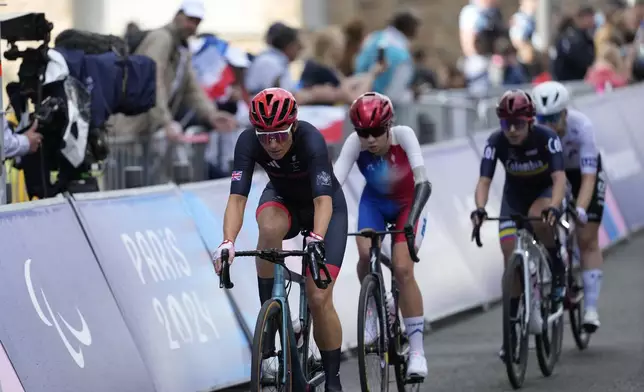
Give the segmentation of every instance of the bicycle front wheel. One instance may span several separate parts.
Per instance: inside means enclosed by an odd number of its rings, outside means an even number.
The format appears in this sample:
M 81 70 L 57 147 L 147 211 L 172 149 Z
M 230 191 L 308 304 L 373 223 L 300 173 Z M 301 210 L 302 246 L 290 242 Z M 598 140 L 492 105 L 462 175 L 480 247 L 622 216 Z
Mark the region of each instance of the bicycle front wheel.
M 386 317 L 382 310 L 384 308 L 383 297 L 378 284 L 378 280 L 372 275 L 368 275 L 363 280 L 359 297 L 358 318 L 358 359 L 361 389 L 364 392 L 375 391 L 388 392 L 389 374 Z
M 502 286 L 503 304 L 503 340 L 504 360 L 508 377 L 511 384 L 514 389 L 518 389 L 522 387 L 524 381 L 527 368 L 528 348 L 528 340 L 526 310 L 528 305 L 525 298 L 523 286 L 524 282 L 523 264 L 520 256 L 514 255 L 509 262 L 504 273 Z M 518 306 L 513 309 L 512 302 L 513 297 L 518 301 Z
M 290 343 L 288 334 L 283 334 L 283 310 L 280 301 L 272 299 L 263 304 L 257 319 L 253 341 L 250 392 L 266 391 L 287 392 L 293 391 Z

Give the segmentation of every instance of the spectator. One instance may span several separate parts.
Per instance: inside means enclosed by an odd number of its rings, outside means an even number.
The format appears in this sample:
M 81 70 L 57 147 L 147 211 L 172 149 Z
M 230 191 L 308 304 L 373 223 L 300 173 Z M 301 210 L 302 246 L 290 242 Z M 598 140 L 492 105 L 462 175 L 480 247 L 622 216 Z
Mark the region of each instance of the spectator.
M 437 83 L 435 73 L 426 65 L 426 52 L 422 49 L 416 49 L 413 53 L 413 57 L 415 69 L 414 75 L 412 79 L 411 86 L 412 90 L 414 93 L 415 100 L 418 100 L 419 96 L 433 89 L 437 89 Z
M 313 44 L 313 57 L 306 62 L 301 78 L 300 85 L 305 88 L 312 88 L 316 86 L 329 86 L 335 88 L 335 98 L 330 101 L 315 101 L 311 104 L 324 104 L 351 103 L 362 94 L 369 91 L 377 75 L 383 71 L 382 63 L 378 63 L 368 72 L 355 75 L 347 78 L 339 71 L 338 66 L 342 60 L 345 50 L 345 39 L 341 30 L 334 27 L 329 27 L 316 34 Z
M 250 64 L 247 53 L 232 46 L 228 42 L 221 39 L 212 34 L 200 34 L 198 39 L 191 41 L 192 62 L 198 81 L 210 99 L 215 102 L 219 109 L 236 116 L 240 124 L 248 123 L 248 108 L 246 103 L 249 99 L 243 86 L 245 71 Z M 237 138 L 237 132 L 227 133 L 228 134 L 211 135 L 205 155 L 205 159 L 208 165 L 208 179 L 227 177 L 230 173 L 230 163 Z M 194 110 L 185 110 L 182 116 L 185 120 Z M 193 125 L 202 125 L 198 123 Z
M 597 56 L 601 50 L 603 45 L 607 45 L 614 44 L 620 47 L 625 44 L 625 37 L 622 29 L 624 13 L 626 6 L 622 0 L 610 0 L 605 6 L 603 10 L 603 22 L 601 26 L 599 26 L 594 36 L 595 52 Z
M 495 53 L 491 66 L 497 66 L 499 70 L 499 77 L 501 85 L 508 86 L 526 84 L 530 82 L 530 80 L 526 74 L 522 66 L 517 59 L 517 52 L 508 38 L 504 37 L 497 39 L 494 45 Z
M 299 36 L 299 32 L 295 29 L 282 23 L 278 22 L 268 28 L 266 37 L 268 48 L 256 56 L 247 71 L 246 76 L 246 90 L 252 95 L 256 94 L 262 90 L 271 87 L 280 87 L 292 92 L 300 105 L 318 101 L 332 102 L 336 99 L 336 90 L 330 86 L 317 86 L 313 88 L 298 89 L 291 75 L 289 67 L 291 63 L 297 59 L 303 48 Z
M 475 46 L 473 54 L 466 58 L 463 64 L 463 71 L 469 93 L 474 97 L 482 97 L 486 96 L 491 86 L 489 71 L 490 69 L 490 57 L 493 53 L 494 49 L 494 43 L 491 39 L 490 35 L 482 32 L 477 35 L 475 39 Z
M 592 65 L 595 55 L 595 50 L 593 41 L 594 19 L 595 14 L 593 9 L 589 7 L 581 7 L 573 18 L 567 18 L 563 20 L 559 30 L 559 35 L 557 39 L 556 46 L 557 55 L 554 61 L 553 68 L 554 78 L 559 81 L 564 81 L 583 80 L 587 72 L 588 68 Z
M 20 157 L 37 151 L 42 143 L 42 135 L 36 131 L 38 124 L 37 120 L 33 122 L 33 123 L 26 132 L 19 134 L 14 133 L 9 122 L 6 118 L 4 122 L 3 143 L 4 141 L 3 150 L 5 159 Z
M 493 42 L 504 33 L 505 27 L 500 10 L 498 0 L 472 0 L 468 5 L 464 6 L 460 13 L 459 18 L 460 42 L 464 57 L 463 62 L 463 69 L 467 84 L 474 95 L 480 96 L 488 86 L 487 73 L 489 58 L 493 53 Z
M 636 28 L 632 45 L 629 55 L 629 61 L 632 65 L 632 75 L 634 80 L 639 81 L 644 80 L 644 0 L 636 0 L 631 11 L 631 16 L 638 27 Z
M 481 34 L 488 35 L 492 42 L 505 31 L 505 27 L 499 6 L 499 0 L 471 0 L 470 3 L 463 7 L 459 16 L 459 25 L 461 49 L 466 59 L 476 54 L 483 55 L 489 55 L 492 53 L 477 53 L 475 44 L 476 40 Z
M 388 27 L 382 30 L 373 33 L 367 37 L 363 46 L 356 59 L 356 72 L 367 72 L 383 59 L 388 68 L 377 77 L 372 86 L 372 90 L 386 95 L 395 103 L 411 101 L 412 95 L 409 88 L 414 72 L 413 63 L 409 47 L 410 41 L 416 37 L 421 20 L 413 13 L 405 10 L 394 15 Z
M 344 55 L 339 68 L 342 73 L 346 76 L 350 76 L 354 74 L 355 70 L 354 66 L 356 57 L 359 51 L 366 34 L 364 24 L 361 20 L 357 19 L 347 24 L 343 29 L 346 45 Z
M 455 65 L 451 64 L 442 64 L 438 69 L 437 73 L 439 85 L 442 89 L 461 89 L 466 87 L 465 78 L 464 74 Z
M 509 31 L 512 44 L 517 51 L 519 63 L 523 66 L 526 72 L 531 75 L 535 74 L 534 70 L 536 62 L 535 47 L 533 43 L 535 38 L 536 24 L 536 13 L 538 4 L 538 0 L 521 0 L 519 10 L 512 16 Z
M 601 46 L 595 63 L 589 69 L 585 79 L 589 83 L 595 86 L 596 90 L 600 92 L 605 91 L 608 87 L 609 89 L 622 87 L 628 84 L 628 76 L 630 72 L 623 60 L 619 49 L 616 45 L 608 43 Z
M 157 67 L 157 78 L 156 107 L 147 113 L 138 116 L 128 117 L 121 116 L 115 120 L 113 128 L 123 133 L 132 135 L 162 127 L 168 140 L 177 141 L 183 138 L 183 126 L 174 120 L 181 106 L 194 108 L 198 117 L 209 124 L 211 128 L 229 132 L 236 127 L 236 120 L 228 113 L 218 111 L 212 102 L 208 98 L 198 83 L 194 72 L 191 67 L 191 58 L 187 43 L 187 39 L 195 34 L 197 28 L 206 13 L 202 0 L 185 0 L 171 23 L 161 28 L 149 31 L 134 53 L 148 56 L 156 61 Z

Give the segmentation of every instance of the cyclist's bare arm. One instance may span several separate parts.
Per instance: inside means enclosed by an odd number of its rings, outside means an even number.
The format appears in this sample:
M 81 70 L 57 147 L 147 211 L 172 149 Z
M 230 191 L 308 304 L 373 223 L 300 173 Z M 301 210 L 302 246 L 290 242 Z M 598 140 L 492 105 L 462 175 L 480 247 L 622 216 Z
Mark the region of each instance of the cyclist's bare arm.
M 224 239 L 235 242 L 236 238 L 241 230 L 243 222 L 244 211 L 247 201 L 247 197 L 236 194 L 231 194 L 229 197 L 226 208 L 224 218 L 224 228 L 223 226 Z

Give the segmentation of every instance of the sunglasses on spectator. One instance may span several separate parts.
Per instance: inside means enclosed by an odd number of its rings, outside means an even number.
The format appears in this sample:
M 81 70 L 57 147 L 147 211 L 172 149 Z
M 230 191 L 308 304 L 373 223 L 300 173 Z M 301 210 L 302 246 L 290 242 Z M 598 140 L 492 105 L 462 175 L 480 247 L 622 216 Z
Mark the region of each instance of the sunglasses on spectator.
M 273 139 L 276 143 L 281 144 L 287 141 L 291 132 L 293 125 L 292 123 L 288 128 L 284 130 L 272 131 L 268 131 L 259 129 L 255 129 L 256 135 L 261 144 L 269 145 Z
M 379 127 L 377 128 L 355 128 L 355 130 L 357 134 L 360 138 L 369 138 L 367 137 L 372 136 L 375 138 L 379 137 L 383 135 L 388 131 L 388 127 Z
M 536 118 L 538 123 L 545 124 L 553 124 L 558 123 L 561 118 L 562 113 L 561 112 L 547 115 L 537 115 Z
M 512 119 L 500 119 L 500 125 L 502 130 L 505 131 L 509 131 L 514 125 L 515 129 L 520 130 L 527 126 L 528 122 L 527 120 L 518 118 L 514 118 Z

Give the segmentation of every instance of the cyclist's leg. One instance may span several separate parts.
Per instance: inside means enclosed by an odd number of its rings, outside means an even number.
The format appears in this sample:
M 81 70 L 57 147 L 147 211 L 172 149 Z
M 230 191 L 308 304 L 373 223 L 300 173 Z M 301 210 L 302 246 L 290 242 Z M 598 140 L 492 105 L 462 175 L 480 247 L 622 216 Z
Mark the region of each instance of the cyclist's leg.
M 584 319 L 584 324 L 593 327 L 598 328 L 600 325 L 597 309 L 597 304 L 600 293 L 603 274 L 601 269 L 603 264 L 603 256 L 599 245 L 598 234 L 604 210 L 605 186 L 605 175 L 602 170 L 598 174 L 594 192 L 590 203 L 587 210 L 588 222 L 584 225 L 578 225 L 576 229 L 583 271 L 584 293 L 584 302 L 585 306 Z
M 292 212 L 288 209 L 283 200 L 276 192 L 269 182 L 261 196 L 256 212 L 256 218 L 259 230 L 258 242 L 257 249 L 274 248 L 281 249 L 283 239 L 297 234 L 298 227 L 297 222 L 292 222 L 296 218 Z M 256 264 L 258 279 L 258 284 L 260 300 L 262 304 L 272 297 L 274 265 L 257 257 Z
M 555 228 L 550 227 L 546 222 L 532 222 L 532 226 L 537 237 L 547 250 L 549 254 L 552 265 L 553 281 L 554 285 L 553 294 L 555 300 L 562 301 L 565 294 L 565 266 L 554 240 L 554 232 Z M 540 216 L 543 210 L 547 208 L 551 205 L 552 187 L 549 187 L 541 192 L 535 200 L 531 204 L 529 212 L 529 216 Z
M 369 188 L 365 187 L 360 198 L 358 216 L 357 231 L 368 229 L 377 231 L 381 231 L 385 230 L 385 219 L 380 208 L 381 204 L 389 202 L 382 197 L 375 195 Z M 360 237 L 355 237 L 359 255 L 359 260 L 357 264 L 357 273 L 360 283 L 369 272 L 369 254 L 371 243 L 371 239 Z
M 414 375 L 426 378 L 427 372 L 427 366 L 424 351 L 423 341 L 424 325 L 424 314 L 423 301 L 420 289 L 414 276 L 414 263 L 411 258 L 405 236 L 404 234 L 396 234 L 393 239 L 394 243 L 393 252 L 394 274 L 400 293 L 400 306 L 410 347 L 410 354 L 408 362 L 407 377 Z M 427 212 L 428 206 L 426 205 L 419 221 L 414 229 L 416 236 L 415 246 L 417 251 L 425 234 L 427 220 Z M 396 229 L 402 230 L 407 222 L 411 207 L 411 203 L 403 207 L 396 220 Z
M 341 187 L 333 197 L 333 212 L 325 238 L 325 245 L 326 265 L 333 281 L 326 289 L 319 289 L 310 277 L 307 280 L 306 287 L 309 304 L 314 325 L 314 338 L 320 351 L 325 374 L 327 391 L 341 391 L 341 387 L 339 374 L 341 357 L 342 327 L 333 303 L 333 290 L 335 282 L 340 271 L 346 246 L 348 227 L 348 216 L 346 202 Z M 312 227 L 312 222 L 307 222 Z

